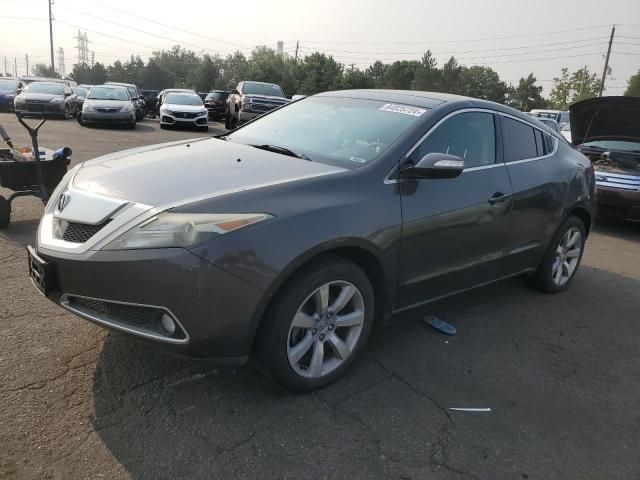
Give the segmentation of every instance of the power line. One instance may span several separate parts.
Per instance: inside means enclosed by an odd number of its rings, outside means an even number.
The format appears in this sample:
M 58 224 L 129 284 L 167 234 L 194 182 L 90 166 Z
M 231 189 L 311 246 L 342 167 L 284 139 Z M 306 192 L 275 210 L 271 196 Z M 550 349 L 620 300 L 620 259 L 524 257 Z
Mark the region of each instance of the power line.
M 346 44 L 355 45 L 393 45 L 428 44 L 457 43 L 472 42 L 523 38 L 552 35 L 552 34 L 567 33 L 579 31 L 592 30 L 600 28 L 609 27 L 609 25 L 598 25 L 596 26 L 592 26 L 563 30 L 525 34 L 495 37 L 489 37 L 470 39 L 442 40 L 432 41 L 408 42 L 359 42 L 335 41 L 299 40 L 302 42 L 308 43 L 331 44 L 338 44 L 342 45 Z
M 200 45 L 183 42 L 170 37 L 153 33 L 148 31 L 133 27 L 114 21 L 108 20 L 99 16 L 69 7 L 65 6 L 60 6 L 58 7 L 75 12 L 101 21 L 134 31 L 158 38 L 170 41 L 179 44 L 219 54 L 225 52 L 222 52 L 204 47 Z
M 209 40 L 247 50 L 252 48 L 241 45 L 208 36 L 187 30 L 171 25 L 147 18 L 147 17 L 139 15 L 100 3 L 101 2 L 92 1 L 91 3 L 120 13 L 125 15 L 143 20 L 149 23 L 155 24 L 178 31 Z M 70 7 L 62 7 L 72 10 Z

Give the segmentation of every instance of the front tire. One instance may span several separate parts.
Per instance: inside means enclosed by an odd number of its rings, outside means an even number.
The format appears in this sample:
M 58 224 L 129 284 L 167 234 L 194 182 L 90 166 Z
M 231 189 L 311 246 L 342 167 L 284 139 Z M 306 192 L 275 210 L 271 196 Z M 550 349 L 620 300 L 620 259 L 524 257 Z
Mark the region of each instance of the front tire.
M 68 105 L 65 105 L 63 113 L 63 116 L 64 120 L 68 120 L 70 117 L 70 113 Z
M 317 390 L 336 380 L 343 374 L 365 345 L 370 334 L 374 320 L 375 298 L 373 289 L 367 276 L 358 266 L 339 257 L 331 256 L 317 260 L 292 276 L 281 288 L 263 321 L 258 337 L 257 349 L 258 361 L 277 382 L 290 391 L 301 393 Z
M 585 225 L 581 219 L 575 216 L 569 216 L 559 228 L 551 241 L 543 258 L 537 269 L 529 279 L 533 286 L 547 293 L 557 293 L 567 289 L 579 266 L 583 254 L 586 235 Z

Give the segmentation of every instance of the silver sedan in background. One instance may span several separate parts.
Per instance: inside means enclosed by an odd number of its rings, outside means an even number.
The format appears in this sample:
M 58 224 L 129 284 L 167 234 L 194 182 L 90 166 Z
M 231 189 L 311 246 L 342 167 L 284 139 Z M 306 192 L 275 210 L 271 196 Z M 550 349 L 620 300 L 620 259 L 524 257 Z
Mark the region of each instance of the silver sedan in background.
M 129 94 L 126 87 L 111 85 L 103 85 L 99 86 L 94 86 L 89 92 L 83 105 L 82 113 L 78 120 L 81 125 L 85 126 L 93 124 L 116 124 L 125 125 L 132 129 L 136 127 L 136 116 L 135 107 Z

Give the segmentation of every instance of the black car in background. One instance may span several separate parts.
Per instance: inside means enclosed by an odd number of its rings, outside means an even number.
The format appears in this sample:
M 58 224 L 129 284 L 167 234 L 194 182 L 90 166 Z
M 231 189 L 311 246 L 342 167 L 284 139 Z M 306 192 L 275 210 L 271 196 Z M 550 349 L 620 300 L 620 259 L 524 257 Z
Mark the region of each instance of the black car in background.
M 207 94 L 204 100 L 204 105 L 208 112 L 209 118 L 213 120 L 219 120 L 224 118 L 226 105 L 226 101 L 229 96 L 230 92 L 222 90 L 215 90 Z
M 20 94 L 15 97 L 14 104 L 15 111 L 28 115 L 29 113 L 50 116 L 57 116 L 67 119 L 78 114 L 77 96 L 73 92 L 70 86 L 64 83 L 54 82 L 33 82 L 28 84 Z
M 148 116 L 152 118 L 156 117 L 157 110 L 157 106 L 159 90 L 144 89 L 140 89 L 140 93 L 143 98 L 145 102 L 146 110 Z
M 147 115 L 146 103 L 144 98 L 139 91 L 138 87 L 134 84 L 125 83 L 119 82 L 105 82 L 105 85 L 116 85 L 126 87 L 133 102 L 135 107 L 136 115 L 136 120 L 140 121 Z
M 87 85 L 88 86 L 83 86 L 71 87 L 72 91 L 76 95 L 77 109 L 77 113 L 81 112 L 85 100 L 91 87 Z
M 364 348 L 374 321 L 466 290 L 517 275 L 526 275 L 534 286 L 552 294 L 566 289 L 577 271 L 594 215 L 595 185 L 591 161 L 534 118 L 498 103 L 438 93 L 380 90 L 353 90 L 315 95 L 274 110 L 226 135 L 154 145 L 111 154 L 75 166 L 54 192 L 39 225 L 35 248 L 30 247 L 30 272 L 34 285 L 53 301 L 84 319 L 134 336 L 178 354 L 242 365 L 250 356 L 285 387 L 295 391 L 313 391 L 338 378 Z
M 14 78 L 0 78 L 0 111 L 5 110 L 13 110 L 15 97 L 21 93 L 24 88 L 24 84 L 20 79 Z

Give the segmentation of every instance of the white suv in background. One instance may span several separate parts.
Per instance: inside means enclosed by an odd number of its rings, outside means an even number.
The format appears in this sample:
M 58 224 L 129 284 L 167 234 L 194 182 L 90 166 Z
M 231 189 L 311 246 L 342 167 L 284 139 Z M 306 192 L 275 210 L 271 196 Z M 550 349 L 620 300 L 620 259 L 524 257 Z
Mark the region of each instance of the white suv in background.
M 205 131 L 208 130 L 208 112 L 204 106 L 201 98 L 195 93 L 183 92 L 168 92 L 159 111 L 161 128 L 165 129 L 169 127 L 175 126 L 197 128 Z

